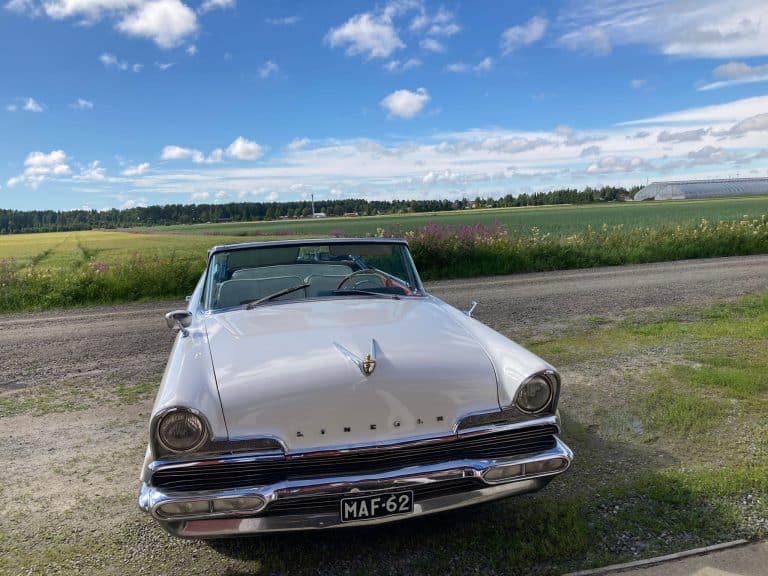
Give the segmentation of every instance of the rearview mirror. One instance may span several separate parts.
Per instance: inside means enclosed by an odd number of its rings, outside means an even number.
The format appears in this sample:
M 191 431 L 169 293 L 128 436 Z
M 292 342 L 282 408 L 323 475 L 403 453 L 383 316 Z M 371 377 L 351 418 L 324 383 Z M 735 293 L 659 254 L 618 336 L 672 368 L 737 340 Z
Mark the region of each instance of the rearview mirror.
M 166 314 L 165 316 L 166 322 L 169 328 L 175 331 L 181 331 L 185 337 L 188 333 L 186 329 L 192 324 L 192 313 L 186 310 L 176 310 Z

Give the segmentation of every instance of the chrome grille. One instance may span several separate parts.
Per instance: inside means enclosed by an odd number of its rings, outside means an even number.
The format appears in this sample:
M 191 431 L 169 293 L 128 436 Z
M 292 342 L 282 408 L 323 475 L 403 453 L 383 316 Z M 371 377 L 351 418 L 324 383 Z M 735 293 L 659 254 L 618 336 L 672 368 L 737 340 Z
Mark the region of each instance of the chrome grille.
M 217 462 L 203 465 L 161 468 L 152 475 L 151 484 L 167 491 L 217 490 L 270 484 L 290 480 L 376 473 L 419 465 L 425 465 L 464 459 L 492 459 L 540 452 L 553 448 L 556 444 L 555 435 L 557 431 L 556 426 L 539 426 L 488 434 L 464 437 L 449 441 L 432 444 L 408 445 L 340 453 L 332 452 L 326 455 L 321 452 L 307 458 L 301 455 L 236 462 Z

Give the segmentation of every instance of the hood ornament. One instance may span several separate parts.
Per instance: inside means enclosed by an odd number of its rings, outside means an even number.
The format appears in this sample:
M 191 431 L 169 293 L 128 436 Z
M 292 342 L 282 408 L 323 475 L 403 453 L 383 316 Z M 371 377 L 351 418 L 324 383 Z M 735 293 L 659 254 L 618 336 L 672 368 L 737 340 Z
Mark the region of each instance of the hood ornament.
M 371 351 L 363 358 L 361 358 L 337 342 L 334 342 L 334 345 L 339 352 L 346 358 L 352 362 L 361 372 L 365 376 L 369 376 L 374 372 L 377 363 L 376 358 L 376 352 L 378 345 L 375 339 L 372 339 L 371 344 Z

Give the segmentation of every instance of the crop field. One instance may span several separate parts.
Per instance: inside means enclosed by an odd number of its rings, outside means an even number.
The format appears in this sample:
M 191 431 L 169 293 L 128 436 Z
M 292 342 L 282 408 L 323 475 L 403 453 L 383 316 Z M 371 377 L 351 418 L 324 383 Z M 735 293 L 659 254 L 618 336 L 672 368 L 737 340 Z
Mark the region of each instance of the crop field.
M 217 223 L 160 227 L 153 229 L 184 234 L 218 234 L 234 236 L 269 235 L 297 235 L 319 237 L 334 234 L 353 237 L 375 234 L 378 229 L 390 229 L 413 230 L 429 223 L 452 226 L 479 225 L 490 227 L 500 224 L 511 234 L 529 234 L 534 227 L 545 234 L 564 235 L 580 233 L 590 226 L 594 229 L 618 226 L 631 229 L 669 225 L 694 225 L 705 219 L 711 222 L 740 219 L 747 215 L 752 218 L 768 213 L 768 197 L 726 198 L 653 202 L 637 202 L 488 209 L 412 214 L 359 217 L 339 217 L 322 219 L 239 223 Z
M 695 201 L 630 203 L 464 211 L 449 213 L 263 223 L 225 224 L 118 231 L 93 231 L 2 236 L 0 242 L 0 310 L 4 311 L 180 297 L 191 292 L 204 267 L 207 250 L 213 245 L 278 238 L 312 236 L 406 236 L 423 280 L 431 280 L 727 256 L 768 253 L 768 197 Z

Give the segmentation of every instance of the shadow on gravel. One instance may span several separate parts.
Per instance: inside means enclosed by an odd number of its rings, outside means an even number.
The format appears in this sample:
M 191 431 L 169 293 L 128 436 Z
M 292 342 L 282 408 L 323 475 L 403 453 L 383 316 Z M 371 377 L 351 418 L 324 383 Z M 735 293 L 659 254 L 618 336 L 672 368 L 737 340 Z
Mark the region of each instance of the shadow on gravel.
M 648 446 L 604 441 L 598 428 L 564 419 L 564 438 L 573 448 L 577 457 L 571 469 L 539 493 L 488 503 L 483 505 L 375 527 L 346 528 L 329 531 L 268 535 L 208 542 L 218 553 L 242 561 L 259 563 L 257 573 L 414 573 L 553 574 L 615 561 L 642 557 L 716 541 L 723 527 L 733 526 L 735 518 L 687 488 L 681 481 L 667 478 L 659 471 L 677 463 L 670 455 Z M 233 571 L 228 574 L 254 573 Z

